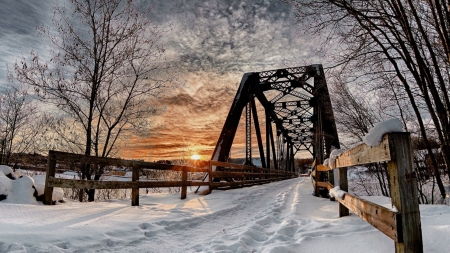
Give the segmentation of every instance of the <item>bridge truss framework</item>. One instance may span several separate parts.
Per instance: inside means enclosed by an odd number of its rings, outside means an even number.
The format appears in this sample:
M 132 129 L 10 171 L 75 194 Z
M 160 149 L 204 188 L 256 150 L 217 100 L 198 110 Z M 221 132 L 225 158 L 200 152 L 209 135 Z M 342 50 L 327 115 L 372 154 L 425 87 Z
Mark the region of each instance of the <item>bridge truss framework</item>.
M 328 157 L 332 148 L 340 148 L 331 102 L 323 68 L 319 63 L 314 65 L 250 73 L 244 74 L 212 156 L 211 160 L 227 162 L 229 157 L 234 138 L 243 112 L 245 108 L 246 153 L 246 164 L 252 164 L 252 130 L 254 128 L 261 160 L 262 167 L 294 171 L 294 155 L 300 151 L 307 151 L 311 153 L 316 164 L 322 164 L 324 159 Z M 265 145 L 263 141 L 255 99 L 257 99 L 264 109 L 265 117 Z M 252 118 L 254 127 L 252 128 Z

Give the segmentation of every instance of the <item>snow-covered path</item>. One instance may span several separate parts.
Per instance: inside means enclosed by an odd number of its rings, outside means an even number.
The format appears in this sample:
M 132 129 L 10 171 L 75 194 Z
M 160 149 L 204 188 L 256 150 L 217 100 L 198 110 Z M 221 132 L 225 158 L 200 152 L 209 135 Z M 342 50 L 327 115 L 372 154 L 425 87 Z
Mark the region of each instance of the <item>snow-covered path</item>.
M 179 195 L 155 194 L 140 197 L 140 207 L 130 207 L 130 201 L 115 201 L 103 203 L 86 203 L 70 202 L 55 206 L 8 204 L 0 202 L 0 252 L 309 252 L 394 252 L 394 243 L 387 237 L 354 215 L 344 218 L 338 218 L 338 204 L 325 199 L 311 196 L 311 187 L 309 179 L 299 178 L 248 188 L 225 191 L 214 191 L 211 195 L 203 196 L 189 194 L 187 199 L 180 200 Z M 425 252 L 440 252 L 441 247 L 449 247 L 450 243 L 443 241 L 439 246 L 432 243 L 438 233 L 450 234 L 450 209 L 446 206 L 421 208 L 423 223 L 434 225 L 423 230 L 430 232 L 424 236 Z M 443 218 L 437 224 L 436 218 Z

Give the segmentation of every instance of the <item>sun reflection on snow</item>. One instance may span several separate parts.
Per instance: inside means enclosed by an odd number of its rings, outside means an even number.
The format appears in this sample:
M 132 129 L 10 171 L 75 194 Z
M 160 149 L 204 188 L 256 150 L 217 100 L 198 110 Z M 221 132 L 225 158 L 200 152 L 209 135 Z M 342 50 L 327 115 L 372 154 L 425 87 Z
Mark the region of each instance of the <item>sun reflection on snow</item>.
M 211 214 L 212 212 L 208 204 L 204 199 L 203 197 L 199 198 L 196 198 L 185 202 L 182 208 L 185 208 L 190 210 L 193 216 L 201 216 L 207 214 Z

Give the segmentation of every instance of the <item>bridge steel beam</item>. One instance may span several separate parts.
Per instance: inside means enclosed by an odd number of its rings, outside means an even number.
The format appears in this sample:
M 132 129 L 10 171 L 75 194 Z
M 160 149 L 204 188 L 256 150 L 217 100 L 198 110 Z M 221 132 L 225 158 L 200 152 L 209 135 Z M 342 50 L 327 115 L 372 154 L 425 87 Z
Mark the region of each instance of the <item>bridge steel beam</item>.
M 278 158 L 276 154 L 277 153 L 275 147 L 275 143 L 274 138 L 272 125 L 270 123 L 270 141 L 272 148 L 272 154 L 274 167 L 277 171 L 279 169 L 278 164 Z
M 250 73 L 244 74 L 212 156 L 211 160 L 224 162 L 228 160 L 232 145 L 244 107 L 248 107 L 246 115 L 246 160 L 251 162 L 251 114 L 253 114 L 254 125 L 262 166 L 269 168 L 273 165 L 277 170 L 284 166 L 286 170 L 295 170 L 295 164 L 294 157 L 296 153 L 306 151 L 312 154 L 315 164 L 322 164 L 325 158 L 329 157 L 333 148 L 340 148 L 336 126 L 324 71 L 322 65 L 317 64 L 308 66 L 290 68 Z M 265 155 L 255 102 L 255 96 L 264 108 L 266 122 L 265 127 Z M 314 180 L 321 181 L 327 181 L 327 175 L 317 172 Z M 277 138 L 277 146 L 274 141 L 273 124 L 276 128 Z M 286 145 L 279 143 L 284 141 Z M 328 178 L 332 179 L 331 174 Z
M 325 155 L 327 158 L 331 151 L 332 147 L 339 149 L 340 145 L 331 102 L 323 68 L 322 65 L 315 65 L 316 70 L 317 74 L 314 78 L 314 95 L 321 110 L 320 111 L 322 132 L 324 141 Z
M 247 104 L 253 91 L 252 89 L 258 81 L 259 79 L 258 73 L 246 73 L 244 75 L 234 99 L 231 107 L 223 127 L 211 159 L 215 161 L 220 161 L 227 162 L 231 148 L 239 123 L 240 118 L 242 114 L 243 109 Z
M 245 108 L 246 115 L 245 119 L 246 119 L 245 125 L 246 129 L 246 133 L 245 138 L 246 136 L 246 142 L 245 151 L 246 155 L 245 164 L 248 165 L 253 165 L 252 160 L 252 131 L 251 127 L 252 109 L 253 100 L 251 99 L 250 99 L 247 104 Z
M 257 140 L 259 152 L 260 154 L 261 164 L 263 168 L 267 168 L 265 159 L 264 150 L 261 134 L 258 116 L 257 110 L 254 99 L 253 97 L 251 100 L 251 105 L 252 113 L 254 121 L 255 133 Z
M 270 157 L 271 157 L 270 153 L 271 151 L 271 132 L 272 130 L 271 125 L 271 121 L 270 117 L 269 112 L 266 108 L 265 110 L 265 113 L 266 117 L 265 121 L 266 121 L 266 159 L 266 168 L 270 168 L 271 162 Z M 273 158 L 275 158 L 274 155 Z

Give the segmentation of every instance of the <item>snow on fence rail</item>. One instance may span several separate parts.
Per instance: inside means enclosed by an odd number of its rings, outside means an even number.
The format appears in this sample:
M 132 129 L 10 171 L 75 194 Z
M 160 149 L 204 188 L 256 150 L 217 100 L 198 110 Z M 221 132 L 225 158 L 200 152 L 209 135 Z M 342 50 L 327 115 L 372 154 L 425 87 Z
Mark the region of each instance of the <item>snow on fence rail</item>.
M 44 204 L 52 204 L 53 187 L 87 189 L 132 189 L 131 202 L 132 206 L 139 206 L 139 188 L 181 187 L 181 200 L 186 198 L 188 186 L 209 186 L 209 193 L 213 189 L 223 189 L 248 186 L 282 180 L 294 177 L 295 173 L 278 170 L 267 169 L 256 167 L 213 161 L 206 161 L 207 168 L 198 168 L 194 167 L 164 164 L 114 158 L 97 157 L 49 150 L 44 196 Z M 132 168 L 132 174 L 131 181 L 111 181 L 89 180 L 83 180 L 55 178 L 56 167 L 57 161 L 68 164 L 84 165 L 128 167 Z M 182 172 L 181 181 L 139 181 L 140 170 L 156 170 L 177 171 Z M 194 173 L 199 172 L 208 173 L 209 182 L 199 181 L 188 181 L 188 173 Z M 212 169 L 213 165 L 217 168 L 214 172 Z
M 356 214 L 395 241 L 395 245 L 396 253 L 405 252 L 415 252 L 419 253 L 423 252 L 423 246 L 417 188 L 413 162 L 410 137 L 409 133 L 390 133 L 383 136 L 381 144 L 375 147 L 370 147 L 365 144 L 361 144 L 351 149 L 346 151 L 337 157 L 334 168 L 339 169 L 338 178 L 339 186 L 345 193 L 342 199 L 336 198 L 339 202 L 339 217 L 349 216 L 349 210 Z M 377 162 L 387 162 L 389 179 L 390 193 L 392 204 L 395 208 L 392 210 L 368 201 L 359 198 L 348 193 L 347 167 Z M 316 193 L 320 187 L 331 189 L 335 187 L 327 182 L 316 182 Z M 317 171 L 330 171 L 334 169 L 321 165 L 317 165 Z

